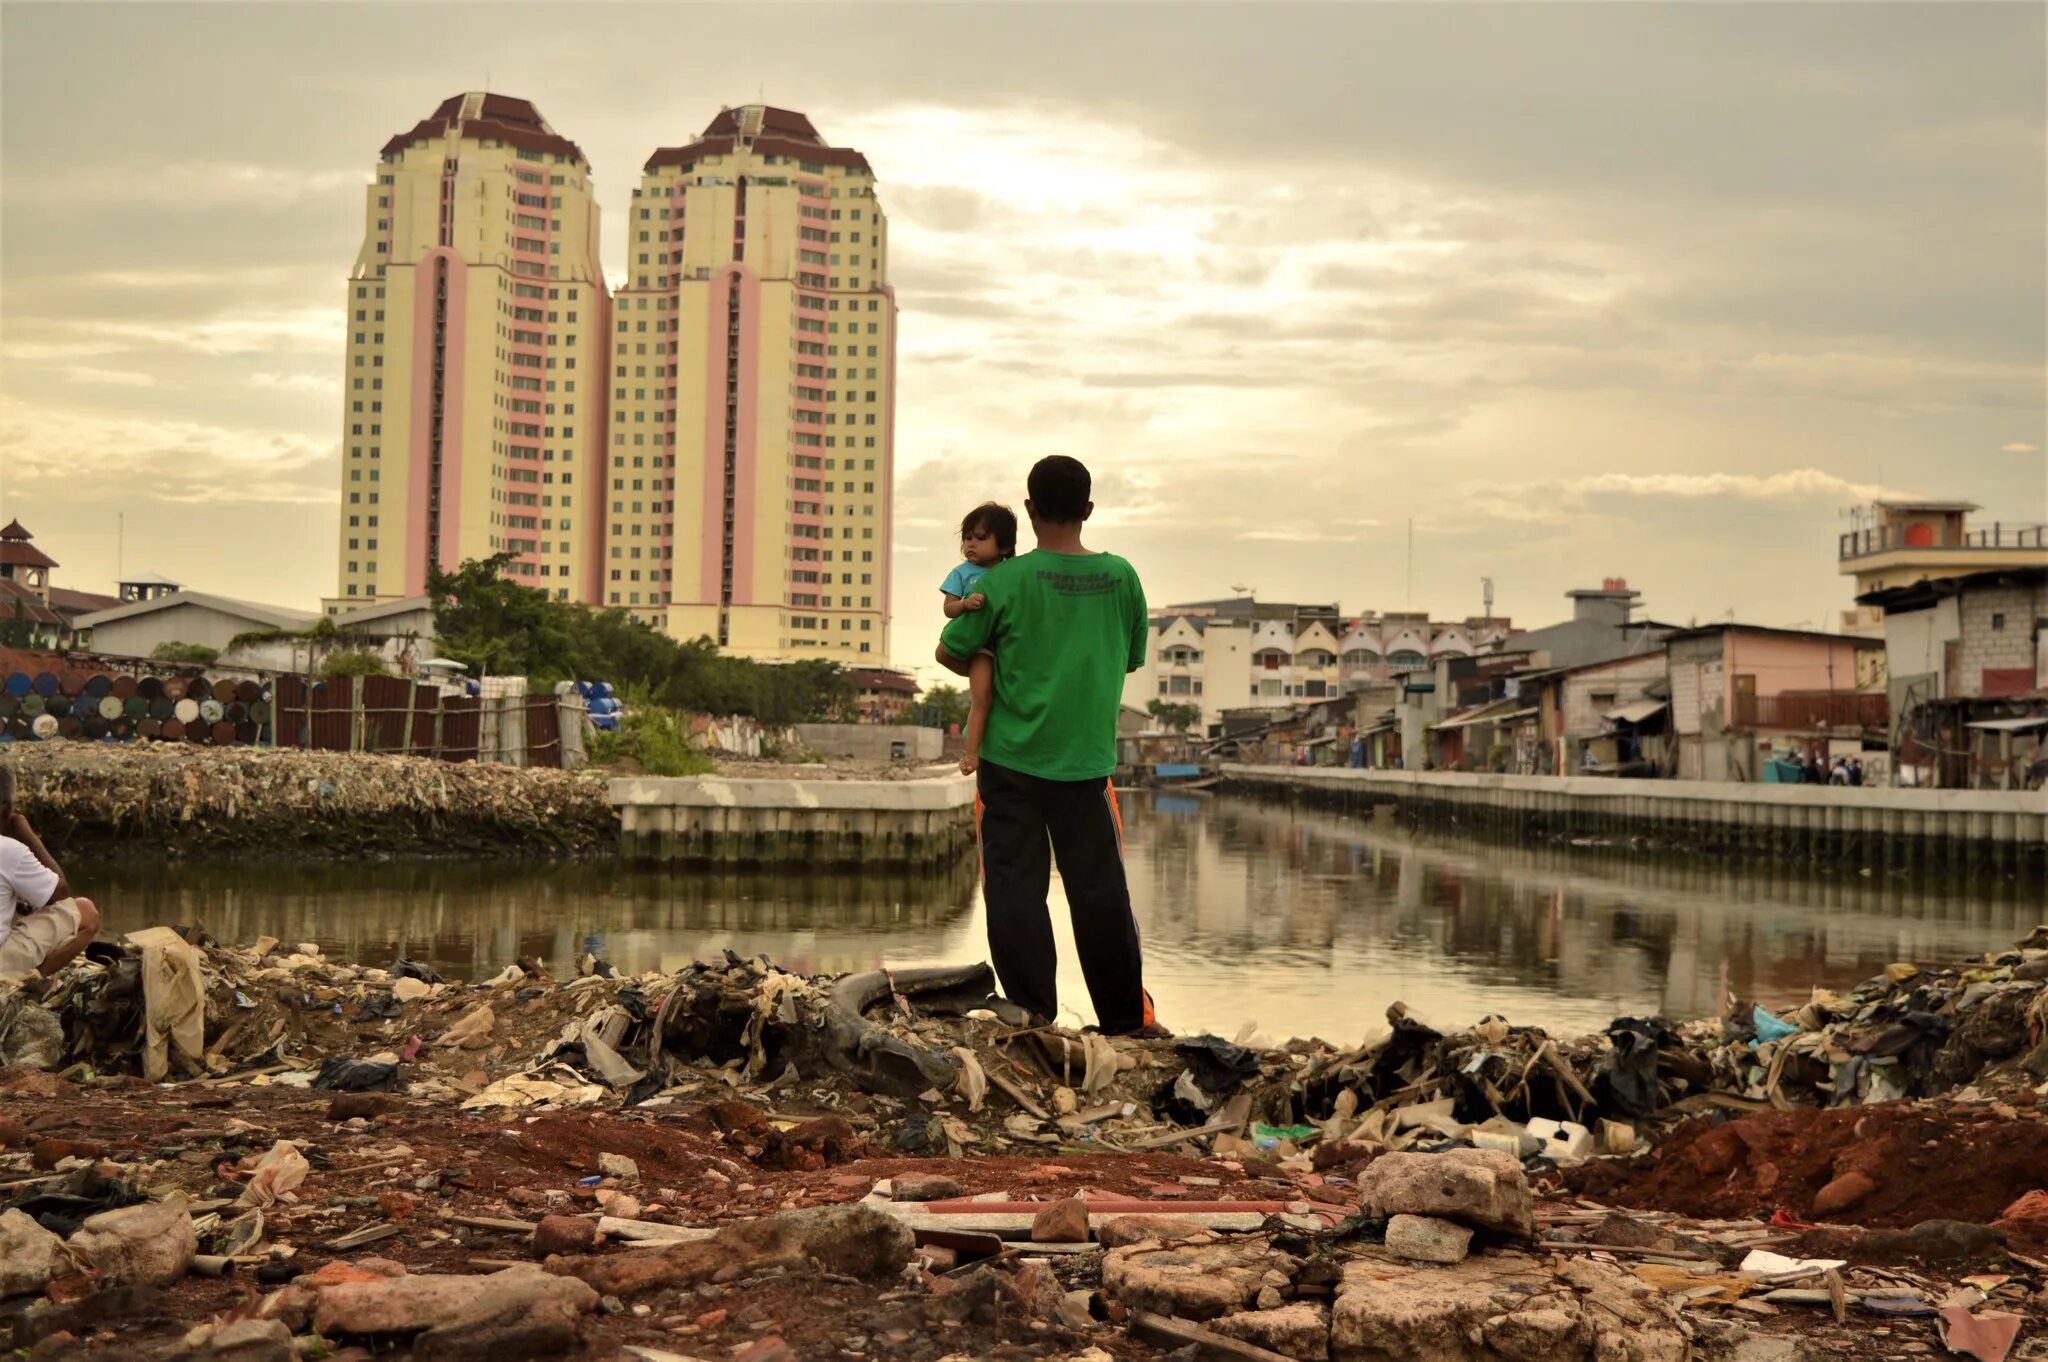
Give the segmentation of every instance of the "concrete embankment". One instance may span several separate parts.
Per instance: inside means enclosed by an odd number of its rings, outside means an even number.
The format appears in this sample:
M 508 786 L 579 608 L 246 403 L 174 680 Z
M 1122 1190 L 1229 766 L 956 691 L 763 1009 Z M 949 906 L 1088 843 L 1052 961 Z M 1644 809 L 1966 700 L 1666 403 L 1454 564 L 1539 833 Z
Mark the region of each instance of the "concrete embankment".
M 618 828 L 601 779 L 587 774 L 410 757 L 237 747 L 52 743 L 15 746 L 2 760 L 16 771 L 21 806 L 57 855 L 104 858 L 217 858 L 407 856 L 551 856 L 613 853 Z
M 744 866 L 757 865 L 821 868 L 852 865 L 938 865 L 957 860 L 974 845 L 974 780 L 956 775 L 922 780 L 805 780 L 635 777 L 612 780 L 609 798 L 618 812 L 622 855 L 635 862 Z
M 1419 827 L 1524 844 L 1553 843 L 1774 859 L 1856 869 L 1933 871 L 1976 876 L 2048 877 L 2048 795 L 2037 792 L 1902 789 L 1626 780 L 1270 766 L 1233 766 L 1224 768 L 1225 788 L 1253 796 L 1349 810 L 1391 806 L 1399 820 Z

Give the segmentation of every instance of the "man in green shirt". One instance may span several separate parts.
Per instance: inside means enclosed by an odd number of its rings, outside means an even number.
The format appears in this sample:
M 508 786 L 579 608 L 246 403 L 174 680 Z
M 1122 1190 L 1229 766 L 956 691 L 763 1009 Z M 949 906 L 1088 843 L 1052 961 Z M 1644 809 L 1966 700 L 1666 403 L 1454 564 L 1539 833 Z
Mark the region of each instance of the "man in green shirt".
M 1039 461 L 1029 473 L 1027 507 L 1038 549 L 998 564 L 979 580 L 984 608 L 954 617 L 942 633 L 937 662 L 963 676 L 976 652 L 989 647 L 994 655 L 993 700 L 977 772 L 979 833 L 991 956 L 1005 995 L 1041 1019 L 1056 1017 L 1056 952 L 1047 902 L 1051 858 L 1056 856 L 1066 889 L 1083 972 L 1101 1030 L 1112 1035 L 1156 1031 L 1122 859 L 1122 829 L 1110 777 L 1116 764 L 1116 733 L 1124 675 L 1144 665 L 1150 629 L 1142 586 L 1128 561 L 1083 547 L 1081 531 L 1092 510 L 1090 474 L 1072 457 L 1054 456 Z

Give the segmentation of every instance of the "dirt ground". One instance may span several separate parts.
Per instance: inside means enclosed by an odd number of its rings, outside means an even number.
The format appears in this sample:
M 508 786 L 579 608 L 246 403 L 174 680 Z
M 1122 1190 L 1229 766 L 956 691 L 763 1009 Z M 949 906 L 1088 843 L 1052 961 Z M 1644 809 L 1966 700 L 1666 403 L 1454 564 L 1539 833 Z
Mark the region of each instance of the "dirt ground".
M 1928 1219 L 1946 1219 L 1989 1224 L 2019 1198 L 2048 1181 L 2048 1119 L 2038 1105 L 1941 1103 L 1763 1113 L 1735 1121 L 1695 1120 L 1679 1127 L 1636 1164 L 1591 1163 L 1573 1171 L 1571 1182 L 1579 1191 L 1621 1205 L 1672 1210 L 1700 1217 L 1771 1216 L 1781 1210 L 1799 1219 L 1903 1230 Z M 1869 1179 L 1873 1189 L 1846 1206 L 1815 1205 L 1824 1188 L 1857 1173 Z M 2048 1235 L 2045 1224 L 2022 1230 L 2023 1250 Z
M 852 1105 L 796 1124 L 739 1099 L 688 1101 L 624 1111 L 467 1114 L 401 1095 L 335 1095 L 275 1086 L 153 1086 L 128 1077 L 74 1085 L 42 1072 L 0 1071 L 0 1136 L 7 1163 L 46 1167 L 65 1155 L 106 1162 L 110 1172 L 139 1178 L 154 1196 L 178 1189 L 200 1202 L 238 1195 L 236 1163 L 282 1139 L 300 1141 L 313 1170 L 292 1201 L 266 1211 L 265 1245 L 295 1250 L 286 1273 L 309 1272 L 324 1262 L 393 1260 L 416 1272 L 479 1273 L 535 1257 L 523 1229 L 464 1224 L 462 1219 L 533 1222 L 548 1213 L 595 1213 L 601 1189 L 635 1196 L 645 1220 L 710 1227 L 790 1209 L 858 1201 L 880 1180 L 913 1174 L 954 1178 L 966 1197 L 988 1192 L 1045 1201 L 1080 1192 L 1153 1200 L 1168 1214 L 1177 1200 L 1318 1200 L 1351 1211 L 1357 1168 L 1330 1161 L 1322 1173 L 1290 1173 L 1258 1161 L 1049 1149 L 1034 1157 L 904 1158 L 888 1147 L 892 1129 Z M 1548 1239 L 1605 1242 L 1628 1224 L 1601 1218 L 1600 1204 L 1639 1207 L 1647 1223 L 1686 1233 L 1698 1216 L 1710 1226 L 1808 1208 L 1814 1189 L 1845 1170 L 1879 1169 L 1886 1181 L 1861 1204 L 1829 1218 L 1840 1224 L 1893 1228 L 1930 1216 L 1992 1220 L 2010 1200 L 2048 1180 L 2048 1122 L 2039 1110 L 1984 1105 L 1769 1114 L 1688 1125 L 1639 1163 L 1596 1162 L 1539 1188 L 1538 1229 Z M 1027 1358 L 1084 1356 L 1149 1359 L 1164 1353 L 1118 1328 L 1076 1329 L 1005 1302 L 966 1301 L 914 1284 L 775 1274 L 612 1302 L 584 1323 L 585 1357 L 634 1357 L 633 1345 L 701 1359 Z M 247 1309 L 268 1290 L 251 1268 L 220 1278 L 190 1275 L 168 1289 L 104 1291 L 42 1312 L 0 1311 L 0 1332 L 35 1357 L 173 1359 L 191 1326 Z M 1825 1311 L 1783 1309 L 1767 1316 L 1727 1314 L 1764 1333 L 1796 1336 L 1813 1356 L 1883 1359 L 1940 1351 L 1932 1320 L 1832 1320 Z M 1994 1246 L 1953 1270 L 2031 1270 Z M 598 1178 L 599 1155 L 621 1153 L 638 1165 L 636 1178 Z M 395 1232 L 353 1250 L 328 1247 L 339 1235 L 389 1224 Z M 1090 1271 L 1077 1261 L 1051 1260 L 1056 1275 Z

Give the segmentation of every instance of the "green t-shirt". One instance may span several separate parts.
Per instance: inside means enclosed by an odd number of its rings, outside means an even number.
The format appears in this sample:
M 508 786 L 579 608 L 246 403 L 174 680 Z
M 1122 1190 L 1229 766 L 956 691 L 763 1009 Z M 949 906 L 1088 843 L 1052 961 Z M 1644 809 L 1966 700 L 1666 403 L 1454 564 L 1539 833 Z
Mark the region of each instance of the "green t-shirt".
M 991 762 L 1048 780 L 1075 781 L 1108 777 L 1116 766 L 1116 735 L 1125 675 L 1143 666 L 1150 640 L 1146 603 L 1137 574 L 1126 560 L 1108 553 L 1066 554 L 1035 550 L 994 566 L 977 584 L 987 604 L 950 620 L 940 643 L 953 658 L 968 658 L 984 647 L 994 647 L 993 700 L 981 753 Z

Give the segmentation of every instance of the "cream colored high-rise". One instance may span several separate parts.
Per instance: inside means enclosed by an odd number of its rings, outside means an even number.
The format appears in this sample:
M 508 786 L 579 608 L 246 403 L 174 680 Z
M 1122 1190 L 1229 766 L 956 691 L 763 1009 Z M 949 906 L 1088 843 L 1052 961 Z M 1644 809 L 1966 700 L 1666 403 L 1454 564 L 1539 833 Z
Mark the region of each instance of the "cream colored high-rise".
M 756 105 L 723 110 L 694 142 L 654 152 L 632 197 L 624 274 L 613 312 L 603 604 L 627 608 L 681 638 L 710 637 L 728 651 L 757 657 L 884 661 L 888 658 L 896 307 L 887 279 L 888 233 L 867 161 L 855 150 L 828 146 L 803 114 Z
M 471 93 L 447 99 L 426 119 L 386 142 L 365 197 L 363 245 L 347 286 L 348 343 L 344 378 L 340 590 L 330 609 L 413 595 L 425 590 L 429 563 L 453 571 L 462 561 L 511 552 L 511 578 L 566 600 L 600 600 L 608 297 L 598 258 L 599 219 L 588 163 L 576 144 L 556 134 L 530 102 L 502 95 Z

